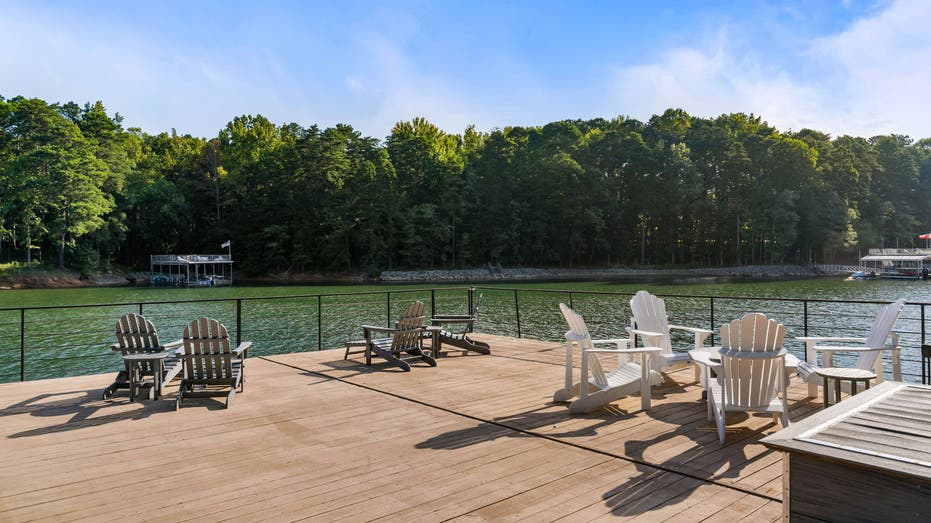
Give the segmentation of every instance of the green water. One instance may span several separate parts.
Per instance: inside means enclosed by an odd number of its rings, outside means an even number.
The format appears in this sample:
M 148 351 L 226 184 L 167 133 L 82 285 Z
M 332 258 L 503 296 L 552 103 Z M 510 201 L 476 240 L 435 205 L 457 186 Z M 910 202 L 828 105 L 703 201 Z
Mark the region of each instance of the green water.
M 188 321 L 200 316 L 215 317 L 235 331 L 237 297 L 241 300 L 242 338 L 253 341 L 253 355 L 282 353 L 341 347 L 345 341 L 361 337 L 360 323 L 384 325 L 412 300 L 419 299 L 443 314 L 462 314 L 468 311 L 466 286 L 440 285 L 323 286 L 237 286 L 225 288 L 174 289 L 139 287 L 29 290 L 0 290 L 0 308 L 86 305 L 91 304 L 128 304 L 25 311 L 24 378 L 33 379 L 112 371 L 120 366 L 119 357 L 108 350 L 115 321 L 121 314 L 139 311 L 138 302 L 146 302 L 141 312 L 155 323 L 163 340 L 177 339 Z M 715 298 L 713 319 L 709 298 L 666 297 L 671 323 L 713 327 L 749 311 L 762 311 L 788 325 L 787 346 L 798 355 L 802 347 L 793 337 L 803 335 L 805 310 L 801 302 L 782 302 L 777 299 L 808 299 L 888 301 L 903 297 L 912 302 L 931 302 L 931 283 L 916 281 L 844 281 L 840 278 L 771 282 L 723 282 L 715 279 L 693 278 L 679 281 L 573 282 L 481 285 L 482 301 L 476 331 L 515 336 L 559 340 L 565 328 L 557 308 L 558 302 L 569 302 L 584 315 L 594 336 L 617 336 L 629 322 L 628 297 L 589 293 L 632 293 L 643 288 L 659 295 L 737 297 L 748 299 Z M 863 335 L 877 306 L 872 305 L 808 303 L 808 335 Z M 0 381 L 20 380 L 20 310 L 0 311 Z M 912 304 L 905 309 L 896 328 L 903 335 L 903 367 L 909 380 L 917 381 L 922 308 Z M 223 300 L 214 302 L 147 304 L 175 300 Z M 519 325 L 514 300 L 513 288 L 518 288 Z M 442 288 L 431 295 L 430 288 Z

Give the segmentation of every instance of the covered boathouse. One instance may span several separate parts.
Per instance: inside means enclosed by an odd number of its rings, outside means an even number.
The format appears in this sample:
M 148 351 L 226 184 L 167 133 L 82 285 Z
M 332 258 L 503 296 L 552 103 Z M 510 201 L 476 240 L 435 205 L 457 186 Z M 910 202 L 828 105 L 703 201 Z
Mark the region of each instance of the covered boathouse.
M 868 255 L 861 257 L 860 262 L 860 269 L 865 275 L 887 279 L 927 279 L 929 275 L 929 268 L 931 268 L 931 250 L 925 249 L 870 249 Z
M 150 255 L 150 281 L 152 285 L 161 286 L 202 287 L 226 285 L 231 285 L 233 281 L 232 259 L 230 254 L 214 254 L 208 255 L 194 254 L 186 255 Z

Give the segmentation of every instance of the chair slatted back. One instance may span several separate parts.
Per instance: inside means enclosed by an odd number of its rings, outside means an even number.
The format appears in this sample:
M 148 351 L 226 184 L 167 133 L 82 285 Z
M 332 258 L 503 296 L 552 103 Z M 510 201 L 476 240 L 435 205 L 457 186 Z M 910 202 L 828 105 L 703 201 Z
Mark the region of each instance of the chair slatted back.
M 415 301 L 408 306 L 402 313 L 401 318 L 425 317 L 425 305 L 420 301 Z
M 231 344 L 227 328 L 214 319 L 203 317 L 193 321 L 183 331 L 184 363 L 185 377 L 203 380 L 216 379 L 227 379 L 232 377 L 232 363 Z
M 412 348 L 420 348 L 423 330 L 424 316 L 414 316 L 412 317 L 403 317 L 396 323 L 396 329 L 392 334 L 392 339 L 391 348 L 392 352 L 400 352 Z
M 720 331 L 721 335 L 722 377 L 725 393 L 726 404 L 749 408 L 762 408 L 770 404 L 779 377 L 785 352 L 782 348 L 786 330 L 785 326 L 761 313 L 749 313 L 722 326 Z
M 567 343 L 578 342 L 582 351 L 594 347 L 593 341 L 582 316 L 563 303 L 560 303 L 560 309 L 568 325 L 569 330 L 566 334 Z M 608 380 L 598 358 L 594 354 L 584 358 L 587 364 L 591 379 L 599 387 L 604 388 L 608 386 Z
M 874 319 L 867 337 L 866 347 L 880 347 L 884 345 L 891 334 L 895 324 L 905 304 L 905 299 L 900 299 L 880 309 Z M 877 360 L 881 355 L 881 351 L 872 351 L 868 352 L 863 352 L 859 355 L 855 364 L 856 368 L 868 370 L 872 370 Z
M 668 317 L 664 301 L 646 291 L 641 290 L 637 292 L 630 302 L 631 309 L 637 329 L 663 334 L 655 346 L 661 347 L 663 355 L 672 355 L 672 346 L 669 331 Z
M 151 352 L 157 350 L 161 350 L 158 335 L 153 323 L 141 315 L 130 313 L 120 317 L 116 324 L 115 331 L 118 344 L 123 354 L 129 354 L 141 352 Z

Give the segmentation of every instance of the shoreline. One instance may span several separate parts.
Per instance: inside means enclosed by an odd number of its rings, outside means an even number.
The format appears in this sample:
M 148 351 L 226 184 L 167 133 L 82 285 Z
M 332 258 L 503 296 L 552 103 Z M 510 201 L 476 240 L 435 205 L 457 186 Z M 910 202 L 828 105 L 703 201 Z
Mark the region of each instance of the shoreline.
M 329 285 L 420 283 L 453 283 L 561 281 L 601 281 L 646 279 L 721 278 L 752 281 L 757 280 L 781 280 L 804 279 L 831 275 L 810 266 L 788 265 L 750 265 L 735 267 L 671 268 L 650 268 L 646 269 L 626 268 L 579 269 L 541 268 L 515 268 L 491 267 L 468 269 L 396 271 L 385 271 L 375 278 L 364 274 L 329 274 L 307 273 L 272 274 L 252 277 L 240 277 L 235 281 L 248 285 L 304 285 L 308 284 Z M 126 273 L 113 272 L 92 276 L 86 276 L 70 272 L 37 270 L 0 277 L 0 289 L 38 289 L 131 286 L 139 284 L 131 282 Z
M 725 278 L 755 280 L 784 280 L 814 278 L 829 275 L 809 266 L 787 265 L 750 265 L 735 267 L 673 268 L 634 269 L 630 268 L 598 269 L 495 268 L 448 270 L 396 271 L 384 271 L 378 280 L 383 283 L 436 282 L 492 282 L 549 281 L 622 280 L 642 278 Z

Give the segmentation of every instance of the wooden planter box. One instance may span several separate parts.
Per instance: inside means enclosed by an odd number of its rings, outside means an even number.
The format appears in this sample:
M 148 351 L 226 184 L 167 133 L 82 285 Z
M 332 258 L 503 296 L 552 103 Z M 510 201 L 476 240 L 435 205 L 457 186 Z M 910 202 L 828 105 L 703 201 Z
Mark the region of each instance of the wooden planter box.
M 792 521 L 925 521 L 931 521 L 931 387 L 887 382 L 837 404 L 762 440 L 767 447 L 783 451 L 784 517 Z

